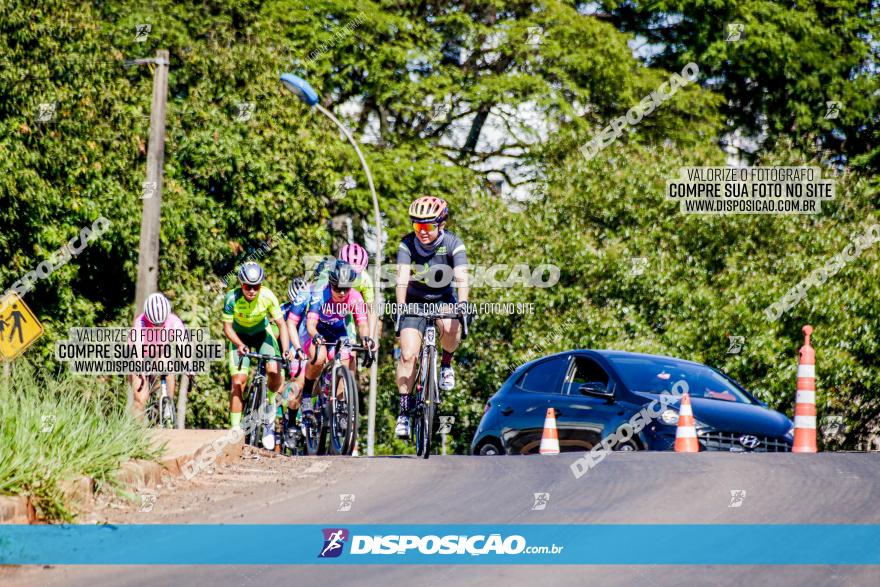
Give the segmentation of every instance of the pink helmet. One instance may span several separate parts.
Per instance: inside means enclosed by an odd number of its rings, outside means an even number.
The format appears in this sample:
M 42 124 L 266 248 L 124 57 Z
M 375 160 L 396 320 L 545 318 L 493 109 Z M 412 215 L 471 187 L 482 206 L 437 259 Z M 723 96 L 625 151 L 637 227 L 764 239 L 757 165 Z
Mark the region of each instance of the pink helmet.
M 363 271 L 367 266 L 369 262 L 368 252 L 362 247 L 355 243 L 344 245 L 339 254 L 340 260 L 347 262 L 359 272 Z

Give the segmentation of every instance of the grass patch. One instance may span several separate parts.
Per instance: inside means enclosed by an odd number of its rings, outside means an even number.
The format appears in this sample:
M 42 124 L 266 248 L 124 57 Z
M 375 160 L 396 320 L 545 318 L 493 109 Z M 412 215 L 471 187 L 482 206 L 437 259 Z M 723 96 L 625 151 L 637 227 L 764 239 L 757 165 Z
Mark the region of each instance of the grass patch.
M 64 502 L 61 484 L 84 475 L 92 477 L 98 486 L 119 486 L 114 474 L 125 461 L 131 459 L 157 459 L 160 450 L 150 448 L 147 426 L 125 411 L 123 391 L 120 399 L 120 378 L 103 378 L 74 376 L 65 370 L 54 373 L 36 369 L 30 362 L 19 358 L 11 367 L 9 377 L 0 377 L 0 495 L 30 495 L 39 516 L 51 521 L 73 521 L 74 515 Z

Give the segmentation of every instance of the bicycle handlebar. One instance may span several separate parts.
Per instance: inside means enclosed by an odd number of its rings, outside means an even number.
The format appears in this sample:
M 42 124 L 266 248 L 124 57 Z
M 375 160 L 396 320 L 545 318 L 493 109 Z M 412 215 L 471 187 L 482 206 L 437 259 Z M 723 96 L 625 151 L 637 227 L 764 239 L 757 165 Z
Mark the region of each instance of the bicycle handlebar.
M 420 318 L 443 319 L 462 319 L 463 315 L 459 313 L 450 313 L 428 312 L 408 312 L 400 314 L 403 317 L 416 317 Z
M 464 320 L 464 315 L 460 313 L 422 312 L 414 311 L 416 312 L 406 312 L 400 314 L 401 318 L 406 317 L 426 318 L 435 320 L 440 319 L 457 319 L 463 328 L 462 337 L 466 339 L 469 333 L 469 328 L 466 320 Z
M 355 345 L 350 343 L 349 339 L 344 337 L 334 342 L 329 342 L 323 341 L 316 344 L 319 346 L 334 347 L 336 353 L 338 354 L 341 347 L 343 347 L 353 351 L 363 351 L 370 353 L 370 349 L 362 345 Z M 317 350 L 314 357 L 310 362 L 310 364 L 315 364 L 318 356 Z
M 268 355 L 259 353 L 239 353 L 238 369 L 242 368 L 243 359 L 248 358 L 255 359 L 262 362 L 273 361 L 280 363 L 290 370 L 289 361 L 281 356 Z

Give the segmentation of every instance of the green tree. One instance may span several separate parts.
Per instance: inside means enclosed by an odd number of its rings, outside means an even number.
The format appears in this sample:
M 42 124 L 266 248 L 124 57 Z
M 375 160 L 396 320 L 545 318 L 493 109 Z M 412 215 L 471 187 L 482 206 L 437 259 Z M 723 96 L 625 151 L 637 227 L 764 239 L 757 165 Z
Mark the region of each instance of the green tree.
M 676 70 L 691 60 L 700 64 L 702 84 L 725 97 L 724 111 L 731 132 L 738 129 L 750 136 L 766 136 L 761 151 L 772 151 L 781 140 L 790 140 L 802 148 L 811 149 L 818 144 L 832 162 L 857 164 L 875 172 L 880 169 L 878 135 L 880 124 L 880 91 L 878 49 L 880 14 L 877 3 L 864 0 L 786 2 L 759 0 L 709 2 L 682 0 L 641 2 L 633 0 L 603 0 L 594 16 L 638 37 L 652 49 L 646 59 L 651 66 Z M 727 24 L 742 24 L 741 34 L 728 30 Z M 841 103 L 837 117 L 826 102 Z

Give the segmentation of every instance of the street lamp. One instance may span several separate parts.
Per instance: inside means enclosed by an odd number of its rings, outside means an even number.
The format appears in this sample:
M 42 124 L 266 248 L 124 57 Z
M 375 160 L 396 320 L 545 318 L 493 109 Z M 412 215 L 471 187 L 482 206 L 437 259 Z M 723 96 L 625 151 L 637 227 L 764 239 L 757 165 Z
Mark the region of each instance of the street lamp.
M 380 291 L 379 277 L 382 260 L 382 233 L 381 218 L 378 200 L 370 170 L 364 157 L 356 142 L 345 126 L 328 110 L 320 104 L 318 94 L 307 81 L 300 77 L 290 73 L 285 73 L 280 76 L 282 85 L 310 107 L 314 107 L 336 124 L 354 148 L 364 169 L 372 196 L 375 228 L 376 232 L 376 261 L 374 265 L 373 278 L 376 321 L 376 331 L 372 333 L 373 340 L 378 341 Z M 371 366 L 368 411 L 368 435 L 367 456 L 374 456 L 374 451 L 378 367 L 378 351 L 376 357 Z

